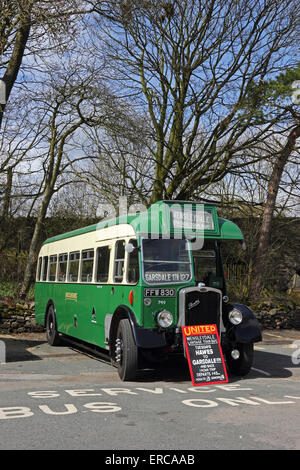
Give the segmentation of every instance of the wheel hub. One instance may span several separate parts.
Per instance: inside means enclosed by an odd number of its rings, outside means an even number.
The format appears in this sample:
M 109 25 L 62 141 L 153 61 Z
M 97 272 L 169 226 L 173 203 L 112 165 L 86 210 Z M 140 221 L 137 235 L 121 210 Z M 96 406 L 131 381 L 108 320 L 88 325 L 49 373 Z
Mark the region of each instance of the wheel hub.
M 121 338 L 117 338 L 115 344 L 115 359 L 118 364 L 121 364 L 122 356 L 122 352 L 123 344 Z

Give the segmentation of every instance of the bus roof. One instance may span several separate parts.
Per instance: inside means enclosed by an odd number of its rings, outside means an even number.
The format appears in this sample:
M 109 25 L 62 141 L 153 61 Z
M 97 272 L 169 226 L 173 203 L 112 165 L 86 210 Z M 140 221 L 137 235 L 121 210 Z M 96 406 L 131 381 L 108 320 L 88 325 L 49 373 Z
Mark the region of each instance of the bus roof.
M 221 240 L 243 240 L 244 238 L 240 229 L 236 224 L 226 219 L 218 217 L 216 206 L 190 201 L 159 201 L 149 207 L 146 211 L 138 213 L 129 213 L 116 218 L 101 221 L 101 222 L 52 237 L 46 240 L 44 244 L 51 243 L 56 241 L 99 230 L 116 225 L 127 224 L 131 225 L 137 235 L 146 235 L 151 234 L 165 236 L 163 237 L 178 235 L 182 234 L 188 238 L 199 237 Z

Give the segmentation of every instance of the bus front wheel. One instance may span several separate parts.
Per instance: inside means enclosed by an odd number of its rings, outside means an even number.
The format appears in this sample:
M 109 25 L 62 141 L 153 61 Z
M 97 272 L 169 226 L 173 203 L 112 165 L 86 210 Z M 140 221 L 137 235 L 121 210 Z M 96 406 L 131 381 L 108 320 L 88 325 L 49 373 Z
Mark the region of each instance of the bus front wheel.
M 233 347 L 239 351 L 239 359 L 233 359 L 229 351 L 226 355 L 226 360 L 229 371 L 233 374 L 239 376 L 243 376 L 247 375 L 250 371 L 253 363 L 253 355 L 254 349 L 252 343 L 248 344 L 244 344 L 238 343 Z
M 134 380 L 135 379 L 138 367 L 138 349 L 135 342 L 129 320 L 127 319 L 122 319 L 119 323 L 116 337 L 114 354 L 119 376 L 122 381 Z
M 48 343 L 52 346 L 58 346 L 61 342 L 59 334 L 57 330 L 57 325 L 55 312 L 54 307 L 53 305 L 50 305 L 48 309 L 46 321 L 46 335 Z

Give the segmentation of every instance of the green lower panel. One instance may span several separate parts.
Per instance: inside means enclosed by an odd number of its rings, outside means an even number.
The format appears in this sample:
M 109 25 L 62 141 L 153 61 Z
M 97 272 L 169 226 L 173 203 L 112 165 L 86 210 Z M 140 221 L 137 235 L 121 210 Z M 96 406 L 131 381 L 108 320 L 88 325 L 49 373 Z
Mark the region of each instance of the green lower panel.
M 118 307 L 122 305 L 126 305 L 135 313 L 138 323 L 142 325 L 142 317 L 141 300 L 138 294 L 141 289 L 135 289 L 133 286 L 82 284 L 36 283 L 35 291 L 36 293 L 36 322 L 44 324 L 45 315 L 48 303 L 51 301 L 55 306 L 58 331 L 68 335 L 105 348 L 105 318 L 107 314 L 113 314 Z M 133 306 L 129 303 L 129 294 L 132 289 Z

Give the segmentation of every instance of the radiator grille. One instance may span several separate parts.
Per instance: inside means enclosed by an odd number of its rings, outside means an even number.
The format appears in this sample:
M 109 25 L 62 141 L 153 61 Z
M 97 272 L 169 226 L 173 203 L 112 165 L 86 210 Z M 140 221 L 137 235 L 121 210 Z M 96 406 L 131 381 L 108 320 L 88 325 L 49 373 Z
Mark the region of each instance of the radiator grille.
M 218 328 L 219 334 L 220 324 L 220 309 L 221 293 L 214 291 L 209 291 L 203 292 L 196 290 L 194 290 L 186 293 L 185 302 L 185 320 L 184 322 L 186 326 L 193 325 L 212 324 L 216 324 Z

